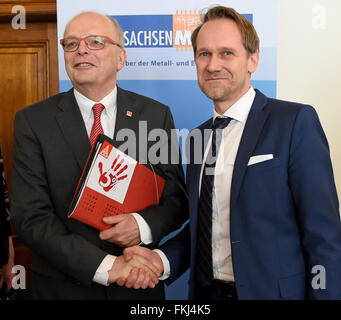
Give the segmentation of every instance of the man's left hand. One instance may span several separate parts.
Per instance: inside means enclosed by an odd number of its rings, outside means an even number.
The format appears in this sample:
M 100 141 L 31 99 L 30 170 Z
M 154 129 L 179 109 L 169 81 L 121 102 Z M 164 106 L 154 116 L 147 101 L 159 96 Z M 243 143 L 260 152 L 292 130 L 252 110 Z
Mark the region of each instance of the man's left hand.
M 110 225 L 111 223 L 112 227 L 99 233 L 100 240 L 105 240 L 123 247 L 127 247 L 139 244 L 141 241 L 139 228 L 137 223 L 133 215 L 129 214 L 122 214 L 103 218 L 103 222 Z

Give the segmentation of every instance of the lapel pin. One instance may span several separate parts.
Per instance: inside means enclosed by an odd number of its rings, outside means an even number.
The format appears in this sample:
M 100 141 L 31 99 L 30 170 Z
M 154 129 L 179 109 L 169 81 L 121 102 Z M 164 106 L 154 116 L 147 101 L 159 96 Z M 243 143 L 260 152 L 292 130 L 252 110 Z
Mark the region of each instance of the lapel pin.
M 127 111 L 126 115 L 129 117 L 132 117 L 132 112 L 131 111 Z

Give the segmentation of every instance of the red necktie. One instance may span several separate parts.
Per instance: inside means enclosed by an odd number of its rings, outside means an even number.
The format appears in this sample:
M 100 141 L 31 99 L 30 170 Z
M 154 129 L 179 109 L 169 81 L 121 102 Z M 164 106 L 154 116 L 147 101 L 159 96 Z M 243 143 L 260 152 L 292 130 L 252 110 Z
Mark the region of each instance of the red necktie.
M 98 135 L 104 133 L 100 120 L 102 111 L 104 110 L 104 106 L 101 104 L 95 104 L 92 108 L 94 115 L 94 122 L 91 131 L 90 137 L 90 141 L 91 147 L 93 146 L 95 142 Z

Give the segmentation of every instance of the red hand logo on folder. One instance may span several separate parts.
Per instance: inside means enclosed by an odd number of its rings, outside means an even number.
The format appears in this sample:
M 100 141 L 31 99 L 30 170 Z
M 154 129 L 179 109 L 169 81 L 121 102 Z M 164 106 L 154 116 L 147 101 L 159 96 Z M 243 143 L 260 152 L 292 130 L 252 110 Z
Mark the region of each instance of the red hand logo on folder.
M 125 165 L 119 170 L 122 165 L 124 161 L 122 158 L 120 162 L 118 162 L 120 156 L 118 155 L 117 155 L 110 169 L 105 172 L 103 172 L 103 165 L 100 161 L 98 165 L 100 173 L 99 184 L 103 189 L 103 190 L 107 192 L 112 188 L 118 183 L 118 181 L 122 180 L 128 177 L 128 174 L 122 175 L 126 170 L 128 167 L 128 165 Z
M 165 180 L 154 172 L 154 168 L 150 165 L 151 169 L 138 162 L 114 147 L 111 139 L 101 135 L 91 152 L 83 172 L 70 207 L 68 216 L 103 231 L 111 226 L 102 222 L 103 217 L 113 215 L 127 213 L 138 212 L 150 206 L 158 204 L 164 188 Z

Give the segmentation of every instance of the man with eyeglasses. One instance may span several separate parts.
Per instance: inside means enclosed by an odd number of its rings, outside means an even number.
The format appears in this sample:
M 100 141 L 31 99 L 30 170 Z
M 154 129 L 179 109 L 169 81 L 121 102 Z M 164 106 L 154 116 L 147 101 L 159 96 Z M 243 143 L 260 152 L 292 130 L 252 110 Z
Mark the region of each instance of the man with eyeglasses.
M 125 247 L 142 243 L 153 249 L 166 234 L 181 226 L 187 217 L 187 201 L 181 164 L 157 164 L 153 167 L 157 173 L 166 179 L 166 184 L 159 204 L 136 213 L 108 217 L 103 221 L 112 227 L 102 232 L 67 217 L 68 209 L 91 147 L 99 131 L 113 138 L 117 147 L 126 142 L 116 139 L 118 131 L 126 129 L 136 133 L 136 143 L 139 139 L 139 121 L 147 121 L 148 132 L 159 127 L 169 132 L 174 126 L 173 119 L 168 107 L 152 99 L 119 88 L 116 83 L 117 72 L 125 66 L 126 56 L 123 40 L 123 33 L 117 21 L 93 12 L 84 12 L 73 18 L 66 27 L 64 35 L 60 42 L 64 50 L 65 67 L 74 89 L 57 95 L 17 112 L 15 123 L 11 196 L 12 212 L 16 232 L 35 253 L 32 268 L 32 294 L 35 299 L 164 299 L 164 288 L 148 261 L 138 257 L 132 263 L 123 261 L 122 252 Z M 143 286 L 148 287 L 146 291 L 123 288 L 114 283 L 117 279 L 128 275 L 133 266 L 143 264 L 140 276 L 145 280 Z M 136 160 L 141 161 L 139 151 L 139 147 L 135 146 Z

